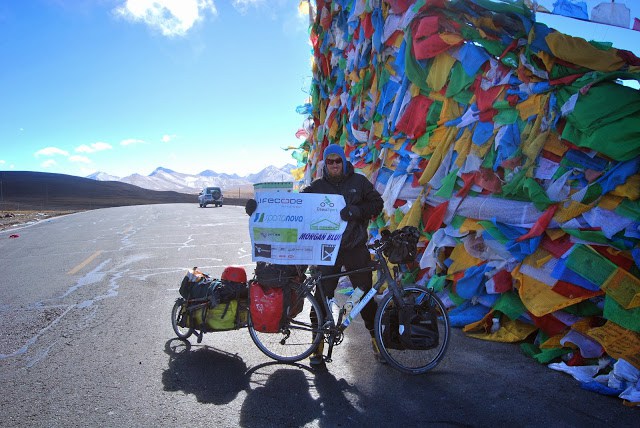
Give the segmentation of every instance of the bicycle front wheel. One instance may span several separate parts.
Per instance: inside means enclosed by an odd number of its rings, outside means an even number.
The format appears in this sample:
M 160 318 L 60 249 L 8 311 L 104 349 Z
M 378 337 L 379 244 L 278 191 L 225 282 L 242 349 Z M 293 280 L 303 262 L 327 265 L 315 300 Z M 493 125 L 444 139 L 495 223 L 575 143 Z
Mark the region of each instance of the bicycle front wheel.
M 394 300 L 391 292 L 379 304 L 375 319 L 375 336 L 381 355 L 393 367 L 401 372 L 414 375 L 423 374 L 434 368 L 443 358 L 449 343 L 450 331 L 449 319 L 445 306 L 439 298 L 425 287 L 414 285 L 403 286 L 403 304 L 399 305 Z
M 296 362 L 308 357 L 317 347 L 323 339 L 323 333 L 319 326 L 323 326 L 323 318 L 320 305 L 311 294 L 295 293 L 295 289 L 292 293 L 289 315 L 280 323 L 278 331 L 269 333 L 260 331 L 254 326 L 249 312 L 248 329 L 251 337 L 256 346 L 266 355 L 275 360 L 283 362 Z M 312 309 L 316 315 L 313 320 L 310 316 Z

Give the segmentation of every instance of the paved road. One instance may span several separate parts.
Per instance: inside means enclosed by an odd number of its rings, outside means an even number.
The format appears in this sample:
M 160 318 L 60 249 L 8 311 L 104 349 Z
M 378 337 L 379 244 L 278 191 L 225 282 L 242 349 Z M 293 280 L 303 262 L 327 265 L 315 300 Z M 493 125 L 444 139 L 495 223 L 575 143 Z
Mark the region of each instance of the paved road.
M 101 209 L 57 218 L 20 229 L 0 232 L 0 384 L 0 426 L 154 426 L 278 427 L 285 426 L 425 426 L 637 426 L 638 410 L 624 407 L 621 400 L 581 390 L 574 379 L 541 366 L 519 353 L 518 346 L 469 339 L 456 329 L 447 357 L 435 371 L 422 377 L 409 377 L 374 362 L 363 325 L 359 320 L 336 351 L 328 373 L 314 375 L 306 365 L 284 365 L 273 362 L 255 348 L 246 330 L 205 335 L 203 342 L 187 344 L 175 339 L 170 324 L 170 311 L 186 268 L 197 266 L 217 277 L 227 264 L 242 264 L 252 273 L 247 218 L 240 206 L 200 209 L 196 204 L 172 204 Z

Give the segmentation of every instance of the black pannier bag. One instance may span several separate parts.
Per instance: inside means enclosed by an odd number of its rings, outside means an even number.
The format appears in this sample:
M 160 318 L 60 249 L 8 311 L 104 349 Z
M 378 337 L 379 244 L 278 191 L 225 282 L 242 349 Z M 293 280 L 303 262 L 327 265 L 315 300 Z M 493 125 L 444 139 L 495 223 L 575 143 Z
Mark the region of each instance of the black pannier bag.
M 181 296 L 186 299 L 196 299 L 205 298 L 211 295 L 218 284 L 219 281 L 199 271 L 195 268 L 188 271 L 181 283 L 179 290 Z
M 388 306 L 382 316 L 382 322 L 383 328 L 382 337 L 385 348 L 402 350 L 406 349 L 400 339 L 399 324 L 399 319 L 398 308 L 394 306 Z
M 218 301 L 221 303 L 226 303 L 232 300 L 244 299 L 248 299 L 248 285 L 243 282 L 236 282 L 222 279 L 220 285 L 213 291 L 217 296 Z
M 391 244 L 386 246 L 383 251 L 389 262 L 395 264 L 403 263 L 404 264 L 414 262 L 417 254 L 417 245 L 420 235 L 418 229 L 412 226 L 406 226 L 391 232 L 384 230 L 381 232 L 383 241 L 389 241 Z
M 308 266 L 274 264 L 265 262 L 257 262 L 255 270 L 255 279 L 264 287 L 283 287 L 287 285 L 292 281 L 298 283 L 304 279 L 304 272 Z
M 413 296 L 405 298 L 405 307 L 400 309 L 395 306 L 391 306 L 386 309 L 382 318 L 383 331 L 382 336 L 385 347 L 389 349 L 406 350 L 426 350 L 434 348 L 439 345 L 439 335 L 437 319 L 437 314 L 434 308 L 426 302 L 420 305 L 416 305 Z
M 405 306 L 398 311 L 400 340 L 405 349 L 422 350 L 431 349 L 439 345 L 439 336 L 437 314 L 434 307 L 428 302 L 424 302 L 416 306 L 414 296 L 412 295 L 404 298 Z

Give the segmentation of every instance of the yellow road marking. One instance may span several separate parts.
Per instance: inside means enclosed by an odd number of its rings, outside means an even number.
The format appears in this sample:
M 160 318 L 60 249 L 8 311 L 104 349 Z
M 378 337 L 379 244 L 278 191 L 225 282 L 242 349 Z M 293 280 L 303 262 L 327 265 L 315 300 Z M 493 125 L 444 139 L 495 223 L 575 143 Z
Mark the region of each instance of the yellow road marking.
M 103 252 L 102 250 L 98 250 L 86 259 L 81 263 L 76 266 L 66 274 L 71 275 L 75 274 L 89 264 Z

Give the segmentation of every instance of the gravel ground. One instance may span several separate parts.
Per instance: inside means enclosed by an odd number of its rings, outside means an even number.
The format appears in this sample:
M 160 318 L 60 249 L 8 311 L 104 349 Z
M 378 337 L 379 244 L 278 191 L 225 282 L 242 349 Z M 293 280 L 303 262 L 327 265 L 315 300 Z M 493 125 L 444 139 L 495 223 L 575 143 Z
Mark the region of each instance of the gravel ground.
M 33 211 L 21 210 L 19 211 L 0 211 L 0 231 L 8 230 L 26 224 L 33 223 L 53 217 L 72 213 L 77 211 L 68 211 L 70 210 L 62 211 Z

